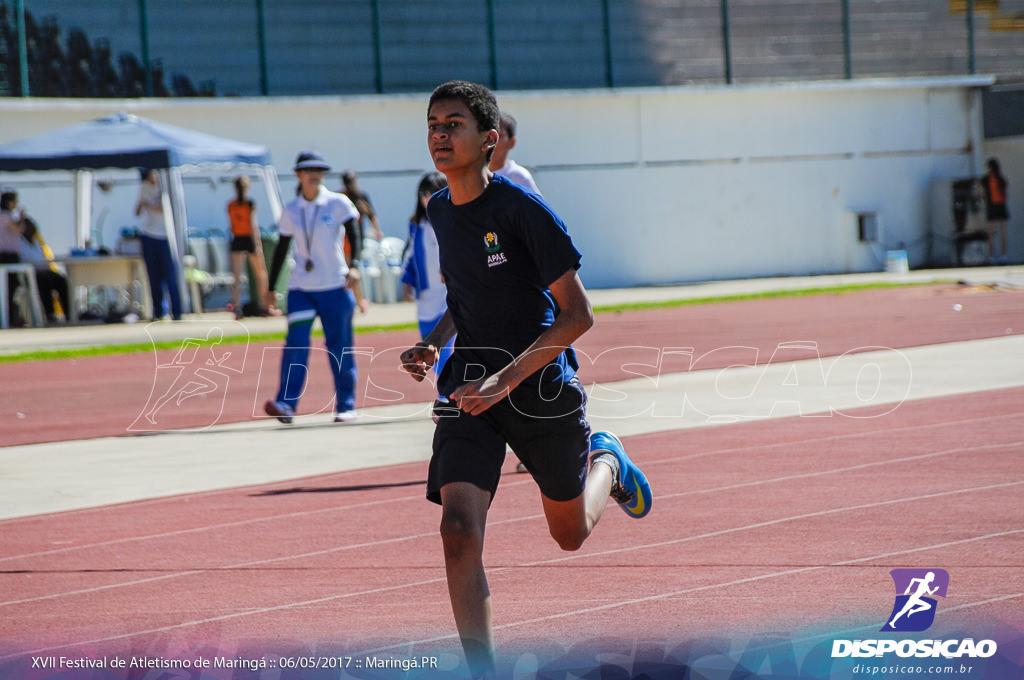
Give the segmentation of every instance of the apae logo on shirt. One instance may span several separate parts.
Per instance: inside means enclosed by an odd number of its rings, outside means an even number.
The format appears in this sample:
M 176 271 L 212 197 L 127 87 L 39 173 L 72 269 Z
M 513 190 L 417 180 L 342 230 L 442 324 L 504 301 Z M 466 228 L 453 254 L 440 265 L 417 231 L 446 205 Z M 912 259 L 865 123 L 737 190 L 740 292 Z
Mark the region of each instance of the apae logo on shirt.
M 485 250 L 488 254 L 487 263 L 489 268 L 506 263 L 507 259 L 504 253 L 500 252 L 501 247 L 496 232 L 488 232 L 484 236 Z

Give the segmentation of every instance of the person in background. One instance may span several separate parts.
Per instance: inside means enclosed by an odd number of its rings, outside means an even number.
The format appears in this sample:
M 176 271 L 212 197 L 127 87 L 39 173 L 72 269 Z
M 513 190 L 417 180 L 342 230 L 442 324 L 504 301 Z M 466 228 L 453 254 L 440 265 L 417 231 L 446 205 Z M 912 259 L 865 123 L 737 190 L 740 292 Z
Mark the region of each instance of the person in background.
M 509 113 L 501 111 L 498 142 L 495 146 L 488 168 L 495 174 L 505 177 L 538 194 L 541 194 L 532 175 L 528 170 L 508 157 L 511 150 L 515 147 L 517 138 L 517 120 Z M 526 473 L 528 468 L 520 461 L 515 468 L 518 473 Z
M 362 252 L 365 237 L 364 220 L 368 220 L 374 231 L 374 238 L 379 241 L 383 236 L 378 217 L 368 195 L 360 187 L 357 175 L 353 170 L 346 170 L 342 175 L 343 188 L 341 193 L 350 199 L 360 213 L 357 224 L 357 238 L 360 253 Z M 371 302 L 364 296 L 362 288 L 361 281 L 357 281 L 353 289 L 358 303 L 358 307 L 361 313 L 367 313 Z M 353 258 L 354 262 L 359 258 Z
M 252 301 L 256 305 L 261 307 L 269 288 L 260 230 L 256 216 L 256 204 L 249 196 L 251 181 L 246 175 L 239 175 L 233 182 L 236 193 L 235 199 L 228 203 L 227 209 L 232 237 L 230 248 L 231 252 L 233 278 L 232 295 L 233 310 L 236 320 L 243 318 L 243 308 L 241 302 L 241 275 L 244 262 L 248 260 L 257 279 L 258 298 Z M 271 314 L 276 311 L 276 307 L 268 307 L 266 313 Z
M 172 318 L 179 321 L 182 317 L 182 308 L 177 270 L 171 253 L 166 222 L 171 216 L 165 213 L 165 194 L 158 175 L 153 169 L 139 168 L 141 183 L 135 209 L 135 215 L 140 218 L 140 240 L 143 259 L 146 267 L 152 301 L 154 320 L 164 317 L 164 290 L 166 289 Z
M 1005 264 L 1007 260 L 1007 223 L 1009 216 L 1007 205 L 1007 181 L 1001 172 L 1000 164 L 996 158 L 990 158 L 987 162 L 988 171 L 981 179 L 982 186 L 985 194 L 988 238 L 988 260 L 990 264 L 996 263 Z M 1000 243 L 997 261 L 995 241 L 998 237 Z
M 21 262 L 21 257 L 20 253 L 24 227 L 24 211 L 18 208 L 18 194 L 14 191 L 3 191 L 0 195 L 0 264 L 15 264 Z M 19 284 L 19 277 L 14 274 L 8 274 L 7 289 L 8 293 L 7 308 L 12 310 L 15 290 Z
M 288 327 L 281 364 L 279 388 L 275 398 L 265 403 L 264 411 L 286 425 L 292 423 L 300 397 L 305 389 L 312 327 L 316 317 L 320 318 L 335 389 L 335 422 L 349 422 L 355 419 L 355 397 L 357 370 L 353 349 L 354 341 L 353 318 L 356 301 L 352 289 L 360 275 L 352 263 L 360 255 L 356 232 L 359 213 L 351 201 L 343 195 L 329 191 L 322 183 L 329 166 L 319 152 L 305 151 L 298 155 L 294 169 L 299 180 L 298 195 L 285 206 L 279 225 L 280 239 L 274 252 L 269 281 L 276 282 L 294 240 L 294 263 L 288 283 L 287 308 Z M 276 297 L 272 287 L 265 295 L 268 308 Z M 344 243 L 348 239 L 352 255 L 347 262 Z
M 67 278 L 60 270 L 55 262 L 53 253 L 39 232 L 36 223 L 26 215 L 23 219 L 24 227 L 20 254 L 22 262 L 34 264 L 37 285 L 43 309 L 49 323 L 55 323 L 65 318 L 69 309 L 69 284 Z
M 538 194 L 540 192 L 530 172 L 525 168 L 508 158 L 508 154 L 516 146 L 517 123 L 515 118 L 510 113 L 502 112 L 498 141 L 489 164 L 489 169 L 496 174 L 506 177 Z
M 365 236 L 364 220 L 368 220 L 374 231 L 374 238 L 378 240 L 384 237 L 379 224 L 378 217 L 368 195 L 360 187 L 357 174 L 351 170 L 346 170 L 342 175 L 343 189 L 341 193 L 350 199 L 359 212 L 358 228 L 360 244 Z
M 418 184 L 416 204 L 409 225 L 408 246 L 403 264 L 401 280 L 404 300 L 411 302 L 416 301 L 418 322 L 421 339 L 430 333 L 447 310 L 447 290 L 441 275 L 437 238 L 426 214 L 426 205 L 432 195 L 447 186 L 447 180 L 441 172 L 432 172 L 423 176 Z M 451 352 L 452 343 L 450 341 L 441 351 L 440 357 L 433 367 L 436 375 L 440 375 L 444 364 Z
M 21 241 L 23 234 L 23 222 L 24 212 L 18 208 L 18 194 L 14 191 L 3 191 L 0 195 L 0 264 L 14 264 L 20 262 L 20 255 Z

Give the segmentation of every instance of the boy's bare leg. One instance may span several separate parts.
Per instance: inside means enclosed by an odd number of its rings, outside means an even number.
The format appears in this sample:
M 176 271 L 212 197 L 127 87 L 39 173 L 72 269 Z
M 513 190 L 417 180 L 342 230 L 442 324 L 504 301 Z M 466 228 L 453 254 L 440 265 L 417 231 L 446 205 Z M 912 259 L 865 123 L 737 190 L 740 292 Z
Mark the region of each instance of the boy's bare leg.
M 449 593 L 455 620 L 470 670 L 474 677 L 485 677 L 492 672 L 494 664 L 494 643 L 493 639 L 491 601 L 482 560 L 484 534 L 491 493 L 469 483 L 457 482 L 445 485 L 441 490 L 442 507 L 441 534 L 443 544 Z
M 611 468 L 604 464 L 593 464 L 588 474 L 584 491 L 581 495 L 572 500 L 563 502 L 555 501 L 542 496 L 542 503 L 550 534 L 563 550 L 572 551 L 579 549 L 598 522 L 606 508 L 613 480 Z
M 650 485 L 642 471 L 633 463 L 626 453 L 621 442 L 614 434 L 604 431 L 592 433 L 590 440 L 590 456 L 588 473 L 583 493 L 571 501 L 559 502 L 543 497 L 543 505 L 550 533 L 562 549 L 571 551 L 579 549 L 595 527 L 607 506 L 609 496 L 631 517 L 638 519 L 649 514 L 653 501 Z

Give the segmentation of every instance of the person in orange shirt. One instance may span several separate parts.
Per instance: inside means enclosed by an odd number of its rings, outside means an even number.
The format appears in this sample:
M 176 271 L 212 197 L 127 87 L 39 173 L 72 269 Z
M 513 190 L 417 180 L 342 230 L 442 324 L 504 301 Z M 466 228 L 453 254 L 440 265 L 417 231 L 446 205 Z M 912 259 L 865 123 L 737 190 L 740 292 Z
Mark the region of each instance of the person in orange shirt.
M 982 178 L 982 185 L 985 193 L 988 240 L 988 257 L 990 265 L 996 262 L 996 251 L 995 242 L 998 236 L 1000 243 L 998 263 L 1002 264 L 1007 262 L 1007 223 L 1009 216 L 1007 205 L 1007 179 L 1002 175 L 999 162 L 994 158 L 990 158 L 987 162 L 988 171 Z
M 240 320 L 243 316 L 243 309 L 241 303 L 241 275 L 243 263 L 247 257 L 256 276 L 259 294 L 253 302 L 258 306 L 261 299 L 269 289 L 267 270 L 262 248 L 260 229 L 256 217 L 256 204 L 248 195 L 252 183 L 247 176 L 243 175 L 235 178 L 234 183 L 237 197 L 228 204 L 227 209 L 232 237 L 230 245 L 233 277 L 232 301 L 235 318 Z M 267 311 L 272 314 L 276 309 L 272 308 Z

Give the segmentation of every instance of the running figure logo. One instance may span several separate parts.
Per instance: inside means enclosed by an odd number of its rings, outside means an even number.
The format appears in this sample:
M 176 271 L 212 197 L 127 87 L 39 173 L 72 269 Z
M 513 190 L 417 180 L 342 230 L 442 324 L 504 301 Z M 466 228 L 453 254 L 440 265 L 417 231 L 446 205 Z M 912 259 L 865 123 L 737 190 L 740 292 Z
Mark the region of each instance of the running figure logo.
M 936 610 L 937 599 L 931 596 L 946 597 L 949 581 L 949 573 L 942 569 L 895 569 L 890 572 L 897 592 L 894 606 L 888 621 L 881 631 L 921 632 L 932 626 Z
M 163 364 L 157 359 L 152 392 L 140 414 L 127 430 L 131 432 L 159 431 L 166 428 L 159 418 L 163 413 L 173 417 L 173 412 L 188 408 L 201 416 L 194 426 L 206 428 L 216 424 L 222 414 L 231 378 L 239 375 L 243 372 L 248 340 L 247 330 L 241 323 L 237 325 L 244 341 L 233 345 L 230 350 L 224 347 L 225 334 L 221 325 L 211 325 L 200 322 L 180 322 L 191 324 L 192 333 L 180 342 L 180 347 L 172 359 Z M 163 329 L 159 324 L 150 324 L 146 329 L 155 345 L 154 329 Z

